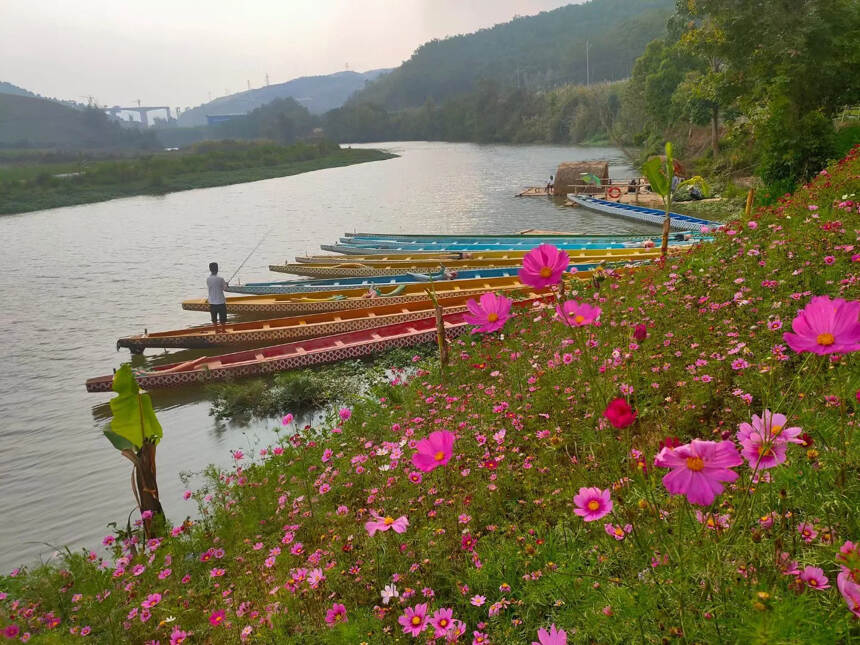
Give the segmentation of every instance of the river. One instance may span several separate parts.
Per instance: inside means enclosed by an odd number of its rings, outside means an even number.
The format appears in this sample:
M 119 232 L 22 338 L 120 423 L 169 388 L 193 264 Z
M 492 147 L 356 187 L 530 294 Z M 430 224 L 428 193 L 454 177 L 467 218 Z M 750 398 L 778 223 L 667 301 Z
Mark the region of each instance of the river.
M 522 186 L 542 184 L 561 161 L 604 159 L 610 161 L 613 177 L 626 177 L 631 171 L 620 151 L 610 148 L 593 148 L 400 142 L 368 145 L 402 155 L 394 159 L 250 183 L 114 201 L 0 217 L 0 303 L 0 571 L 52 557 L 58 546 L 97 548 L 109 521 L 124 523 L 134 503 L 129 483 L 131 467 L 100 433 L 109 419 L 108 394 L 86 394 L 85 379 L 110 372 L 130 357 L 114 348 L 116 337 L 149 330 L 171 329 L 206 322 L 207 314 L 180 310 L 180 300 L 204 296 L 208 262 L 218 261 L 226 278 L 271 227 L 270 233 L 238 275 L 243 282 L 285 279 L 269 272 L 266 265 L 318 250 L 320 243 L 333 241 L 345 231 L 492 233 L 537 228 L 596 233 L 654 232 L 637 224 L 561 206 L 544 197 L 514 198 Z M 164 431 L 157 458 L 161 497 L 168 516 L 175 522 L 194 512 L 191 503 L 183 501 L 179 472 L 198 472 L 209 464 L 227 465 L 233 449 L 249 450 L 272 441 L 274 420 L 243 426 L 219 423 L 210 416 L 206 391 L 194 389 L 151 395 Z M 151 362 L 158 353 L 150 349 L 144 361 Z

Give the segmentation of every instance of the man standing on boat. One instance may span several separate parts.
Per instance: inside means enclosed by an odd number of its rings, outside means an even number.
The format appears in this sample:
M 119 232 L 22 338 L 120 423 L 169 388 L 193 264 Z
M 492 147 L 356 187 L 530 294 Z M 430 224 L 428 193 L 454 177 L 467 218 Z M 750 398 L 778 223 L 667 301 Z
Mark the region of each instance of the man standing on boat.
M 211 273 L 207 278 L 208 299 L 211 319 L 217 333 L 218 329 L 218 322 L 224 328 L 226 324 L 227 311 L 226 306 L 225 290 L 227 286 L 227 282 L 223 278 L 218 275 L 218 264 L 215 262 L 210 262 L 209 267 Z

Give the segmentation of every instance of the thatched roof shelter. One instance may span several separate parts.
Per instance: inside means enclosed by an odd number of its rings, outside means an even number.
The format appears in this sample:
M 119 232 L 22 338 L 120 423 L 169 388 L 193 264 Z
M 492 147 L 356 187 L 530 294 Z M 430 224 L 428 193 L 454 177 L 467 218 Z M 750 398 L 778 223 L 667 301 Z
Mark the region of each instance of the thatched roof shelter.
M 554 180 L 554 195 L 565 195 L 569 193 L 579 193 L 594 194 L 603 192 L 606 187 L 597 187 L 584 181 L 582 175 L 587 173 L 592 174 L 600 178 L 602 185 L 609 181 L 609 167 L 607 162 L 563 162 L 557 168 Z

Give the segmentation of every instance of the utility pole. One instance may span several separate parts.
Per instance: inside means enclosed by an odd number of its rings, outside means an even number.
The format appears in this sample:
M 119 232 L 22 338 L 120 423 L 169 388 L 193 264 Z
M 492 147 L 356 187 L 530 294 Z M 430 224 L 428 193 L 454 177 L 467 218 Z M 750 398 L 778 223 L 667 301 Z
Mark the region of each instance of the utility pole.
M 586 65 L 587 77 L 587 81 L 586 85 L 590 87 L 590 75 L 589 54 L 590 44 L 588 40 L 586 42 Z
M 270 83 L 269 82 L 269 75 L 270 74 L 266 73 L 265 78 L 265 85 L 268 87 Z

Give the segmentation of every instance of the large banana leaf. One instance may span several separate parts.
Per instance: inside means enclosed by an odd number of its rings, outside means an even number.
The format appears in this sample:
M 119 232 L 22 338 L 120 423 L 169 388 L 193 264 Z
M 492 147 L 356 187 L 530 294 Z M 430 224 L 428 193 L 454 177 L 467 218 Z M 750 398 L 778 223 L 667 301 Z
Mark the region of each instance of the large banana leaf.
M 671 190 L 671 177 L 667 177 L 663 165 L 663 161 L 658 157 L 653 157 L 644 163 L 642 167 L 642 171 L 648 179 L 652 190 L 665 199 Z
M 140 391 L 129 365 L 125 364 L 115 373 L 112 388 L 118 395 L 109 402 L 113 416 L 110 423 L 110 430 L 104 431 L 106 437 L 118 449 L 122 451 L 132 446 L 138 451 L 146 440 L 157 444 L 163 434 L 161 426 L 155 415 L 149 395 Z

